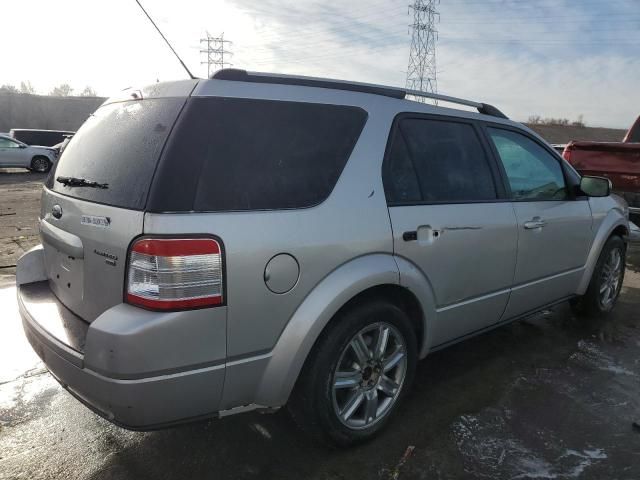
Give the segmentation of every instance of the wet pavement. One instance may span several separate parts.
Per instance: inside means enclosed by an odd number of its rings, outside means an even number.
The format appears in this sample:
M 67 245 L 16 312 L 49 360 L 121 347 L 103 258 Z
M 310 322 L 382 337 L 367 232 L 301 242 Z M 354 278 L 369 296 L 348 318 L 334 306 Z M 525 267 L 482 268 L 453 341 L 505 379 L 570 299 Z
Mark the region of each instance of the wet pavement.
M 566 304 L 431 355 L 419 365 L 413 391 L 388 429 L 374 442 L 348 450 L 327 450 L 310 443 L 294 426 L 284 411 L 269 415 L 253 413 L 153 432 L 144 433 L 124 431 L 93 414 L 58 386 L 26 343 L 19 323 L 13 285 L 0 288 L 2 335 L 0 339 L 0 478 L 23 479 L 135 479 L 192 478 L 328 479 L 569 478 L 640 478 L 640 432 L 633 430 L 632 421 L 640 419 L 640 272 L 629 269 L 619 303 L 610 318 L 590 320 L 575 318 Z
M 404 479 L 494 478 L 499 479 L 635 479 L 640 478 L 640 432 L 633 429 L 632 422 L 640 420 L 640 251 L 633 252 L 621 297 L 613 314 L 605 319 L 586 320 L 574 317 L 566 304 L 462 343 L 432 355 L 419 364 L 413 390 L 387 430 L 371 443 L 348 450 L 328 450 L 313 444 L 294 426 L 284 410 L 270 415 L 252 413 L 155 432 L 131 432 L 112 425 L 92 413 L 61 388 L 46 371 L 24 337 L 18 316 L 12 268 L 0 269 L 0 479 L 155 479 L 176 478 L 203 479 Z M 9 237 L 31 225 L 27 222 L 4 219 Z M 26 201 L 37 202 L 37 196 L 23 191 Z M 12 205 L 0 203 L 9 214 Z

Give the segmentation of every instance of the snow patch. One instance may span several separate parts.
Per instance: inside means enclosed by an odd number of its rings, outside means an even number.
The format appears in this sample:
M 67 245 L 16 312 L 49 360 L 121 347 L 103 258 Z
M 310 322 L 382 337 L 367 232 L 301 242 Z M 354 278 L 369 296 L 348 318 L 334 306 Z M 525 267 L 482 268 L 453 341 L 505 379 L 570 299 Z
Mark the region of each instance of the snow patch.
M 570 360 L 582 366 L 590 368 L 595 368 L 602 371 L 608 371 L 617 374 L 637 377 L 636 373 L 622 366 L 618 365 L 613 357 L 601 351 L 594 343 L 583 340 L 580 340 L 577 345 L 579 350 L 570 356 Z
M 463 459 L 464 469 L 470 475 L 494 478 L 531 479 L 547 479 L 576 478 L 594 464 L 607 458 L 606 452 L 602 448 L 564 449 L 554 441 L 551 432 L 540 431 L 538 435 L 549 439 L 541 451 L 534 450 L 526 445 L 524 440 L 516 437 L 505 419 L 504 412 L 497 409 L 486 409 L 479 416 L 467 415 L 460 416 L 451 426 L 452 433 Z

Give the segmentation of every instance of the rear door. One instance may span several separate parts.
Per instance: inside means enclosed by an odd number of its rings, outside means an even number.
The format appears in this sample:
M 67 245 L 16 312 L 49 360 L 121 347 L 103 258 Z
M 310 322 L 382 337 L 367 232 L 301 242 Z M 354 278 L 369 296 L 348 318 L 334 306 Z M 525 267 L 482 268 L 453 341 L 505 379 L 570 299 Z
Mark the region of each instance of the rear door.
M 592 218 L 587 197 L 575 197 L 568 186 L 571 182 L 561 164 L 561 160 L 546 147 L 531 136 L 515 129 L 488 127 L 487 131 L 502 166 L 518 222 L 518 252 L 513 291 L 504 318 L 522 314 L 554 301 L 564 298 L 574 293 L 586 262 L 592 239 Z
M 165 141 L 185 101 L 185 97 L 168 97 L 110 103 L 103 106 L 92 115 L 72 139 L 59 160 L 54 174 L 50 176 L 43 194 L 40 228 L 50 286 L 56 295 L 67 307 L 87 321 L 92 321 L 108 308 L 122 302 L 128 247 L 132 240 L 143 232 L 144 210 L 151 181 Z M 81 179 L 101 185 L 93 186 L 79 185 Z M 63 180 L 75 178 L 76 185 Z
M 432 288 L 437 304 L 437 317 L 433 323 L 432 346 L 440 345 L 498 322 L 506 306 L 515 266 L 517 237 L 515 216 L 511 204 L 505 200 L 497 169 L 475 124 L 471 121 L 433 116 L 405 115 L 396 120 L 383 169 L 384 186 L 393 230 L 395 254 L 410 260 L 424 273 Z

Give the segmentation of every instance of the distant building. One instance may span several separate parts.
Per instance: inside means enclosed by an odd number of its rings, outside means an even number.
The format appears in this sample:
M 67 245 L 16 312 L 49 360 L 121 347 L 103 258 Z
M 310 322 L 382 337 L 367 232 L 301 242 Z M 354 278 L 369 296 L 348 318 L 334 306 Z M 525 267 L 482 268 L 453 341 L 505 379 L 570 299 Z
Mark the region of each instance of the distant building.
M 569 125 L 554 125 L 528 124 L 526 125 L 544 138 L 548 142 L 552 144 L 565 144 L 572 140 L 577 141 L 619 142 L 624 138 L 627 130 L 619 129 L 587 127 L 581 127 Z

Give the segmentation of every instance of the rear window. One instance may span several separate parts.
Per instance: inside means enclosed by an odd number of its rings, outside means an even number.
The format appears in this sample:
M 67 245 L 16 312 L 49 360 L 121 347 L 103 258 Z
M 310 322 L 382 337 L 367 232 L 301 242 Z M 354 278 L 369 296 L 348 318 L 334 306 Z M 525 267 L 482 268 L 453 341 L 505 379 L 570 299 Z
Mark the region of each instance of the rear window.
M 101 107 L 85 122 L 68 144 L 60 158 L 55 171 L 48 180 L 48 186 L 57 192 L 81 199 L 131 209 L 140 210 L 144 209 L 150 185 L 161 151 L 172 126 L 185 102 L 185 98 L 160 98 L 110 104 Z M 75 177 L 108 185 L 107 189 L 84 187 L 67 187 L 54 180 L 59 177 Z
M 150 195 L 148 211 L 223 211 L 287 209 L 313 206 L 326 199 L 334 187 L 352 151 L 366 120 L 366 111 L 353 107 L 293 102 L 209 97 L 211 98 L 190 98 L 165 149 Z

